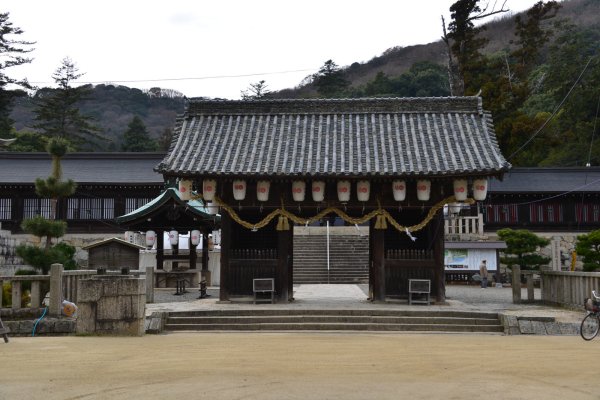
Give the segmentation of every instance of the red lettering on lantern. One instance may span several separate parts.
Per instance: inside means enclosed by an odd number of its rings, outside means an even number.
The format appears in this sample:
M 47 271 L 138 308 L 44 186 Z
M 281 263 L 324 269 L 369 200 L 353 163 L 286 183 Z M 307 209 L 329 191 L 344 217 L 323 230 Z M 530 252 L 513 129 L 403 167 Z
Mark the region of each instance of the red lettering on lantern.
M 339 187 L 339 192 L 345 193 L 349 190 L 348 189 L 347 187 L 341 187 L 340 189 Z
M 301 193 L 302 191 L 302 189 L 300 188 L 293 188 L 293 193 Z
M 457 190 L 456 191 L 461 193 L 465 191 L 465 188 L 463 187 L 459 187 L 455 189 Z
M 321 189 L 319 186 L 315 186 L 314 188 L 313 186 L 313 192 L 320 192 L 320 188 Z
M 396 185 L 394 188 L 397 190 L 404 190 L 405 186 L 404 188 L 404 185 Z
M 357 190 L 362 193 L 366 193 L 368 191 L 366 187 L 361 187 Z
M 258 191 L 261 193 L 266 193 L 266 188 L 262 187 L 260 187 L 259 189 L 258 187 Z
M 187 190 L 188 189 L 184 186 L 183 185 L 180 189 L 180 192 L 186 192 Z
M 427 186 L 425 185 L 421 185 L 416 188 L 420 191 L 425 191 L 427 190 Z
M 213 191 L 213 187 L 211 186 L 207 186 L 203 189 L 208 192 L 209 192 Z
M 244 185 L 240 184 L 236 185 L 233 187 L 237 190 L 242 190 L 244 189 Z
M 485 190 L 485 186 L 481 185 L 480 185 L 476 187 L 477 190 L 481 190 L 481 191 Z

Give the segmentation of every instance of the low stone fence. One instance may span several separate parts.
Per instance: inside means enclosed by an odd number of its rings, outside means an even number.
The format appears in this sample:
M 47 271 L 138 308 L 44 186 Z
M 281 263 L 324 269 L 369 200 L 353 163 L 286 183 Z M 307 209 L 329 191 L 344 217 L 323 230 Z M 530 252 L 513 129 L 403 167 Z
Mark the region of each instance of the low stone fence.
M 583 307 L 584 299 L 591 297 L 592 290 L 596 290 L 598 294 L 600 291 L 600 272 L 578 272 L 541 271 L 541 284 L 542 300 L 544 303 L 572 307 Z

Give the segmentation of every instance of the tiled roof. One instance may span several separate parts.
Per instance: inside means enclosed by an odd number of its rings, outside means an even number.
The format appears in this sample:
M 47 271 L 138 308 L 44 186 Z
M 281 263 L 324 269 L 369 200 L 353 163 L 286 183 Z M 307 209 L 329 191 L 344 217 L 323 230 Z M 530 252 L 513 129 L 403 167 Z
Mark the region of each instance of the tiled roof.
M 163 182 L 161 175 L 152 170 L 162 159 L 165 153 L 69 153 L 61 161 L 64 179 L 71 179 L 80 184 L 152 184 Z M 0 184 L 33 184 L 36 178 L 47 178 L 51 172 L 51 157 L 46 153 L 32 153 L 0 152 Z
M 462 175 L 500 175 L 511 167 L 500 152 L 496 140 L 490 114 L 482 110 L 480 97 L 455 97 L 451 98 L 393 98 L 387 99 L 226 101 L 191 99 L 185 114 L 176 123 L 175 136 L 168 154 L 158 166 L 156 170 L 167 175 L 198 176 L 219 175 L 268 177 L 281 176 L 427 176 Z
M 495 193 L 534 193 L 595 192 L 600 192 L 600 167 L 589 167 L 587 168 L 515 168 L 505 174 L 502 180 L 490 180 L 488 191 Z

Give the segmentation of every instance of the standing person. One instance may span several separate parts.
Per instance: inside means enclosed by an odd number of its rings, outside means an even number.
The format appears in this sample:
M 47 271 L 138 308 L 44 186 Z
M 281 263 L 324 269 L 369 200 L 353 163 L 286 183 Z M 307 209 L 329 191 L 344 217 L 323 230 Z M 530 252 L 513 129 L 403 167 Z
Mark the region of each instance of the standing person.
M 486 263 L 486 259 L 482 260 L 480 265 L 479 268 L 481 279 L 481 288 L 487 288 L 488 282 L 488 272 Z

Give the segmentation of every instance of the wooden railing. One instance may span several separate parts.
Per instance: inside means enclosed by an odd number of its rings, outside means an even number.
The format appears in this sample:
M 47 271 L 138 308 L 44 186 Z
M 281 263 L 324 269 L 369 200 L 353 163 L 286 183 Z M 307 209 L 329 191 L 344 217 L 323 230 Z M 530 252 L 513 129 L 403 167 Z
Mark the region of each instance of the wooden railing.
M 483 215 L 479 214 L 478 216 L 468 217 L 451 217 L 445 220 L 445 235 L 448 237 L 457 236 L 460 238 L 467 236 L 483 236 L 484 230 Z

